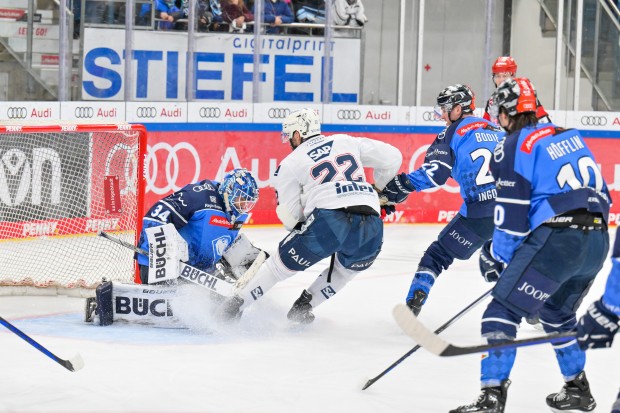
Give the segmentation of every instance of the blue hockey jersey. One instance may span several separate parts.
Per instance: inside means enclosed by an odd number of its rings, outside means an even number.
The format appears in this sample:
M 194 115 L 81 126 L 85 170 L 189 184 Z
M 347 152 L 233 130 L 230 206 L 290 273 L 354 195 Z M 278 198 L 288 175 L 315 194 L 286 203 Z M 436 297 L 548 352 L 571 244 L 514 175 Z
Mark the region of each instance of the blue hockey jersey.
M 606 184 L 590 150 L 577 130 L 560 128 L 549 123 L 524 128 L 508 136 L 497 145 L 491 164 L 491 171 L 496 180 L 497 194 L 495 216 L 496 227 L 493 238 L 493 255 L 505 263 L 509 263 L 515 251 L 529 233 L 550 218 L 577 209 L 586 209 L 590 212 L 602 214 L 607 223 L 611 198 Z
M 241 226 L 247 218 L 247 214 L 242 215 L 236 219 L 234 225 L 230 221 L 230 215 L 226 212 L 223 200 L 217 190 L 219 183 L 211 180 L 203 180 L 185 186 L 178 191 L 162 199 L 151 207 L 143 219 L 143 228 L 140 239 L 139 247 L 148 251 L 148 245 L 144 229 L 171 223 L 175 226 L 188 245 L 189 264 L 200 269 L 205 270 L 212 266 L 220 260 L 224 251 L 236 238 Z M 148 265 L 148 257 L 138 254 L 137 258 L 139 264 Z
M 494 180 L 489 170 L 489 166 L 495 146 L 505 134 L 498 126 L 482 118 L 467 116 L 450 125 L 439 134 L 426 152 L 424 163 L 420 168 L 408 174 L 410 180 L 415 187 L 417 191 L 442 186 L 451 176 L 460 186 L 460 193 L 464 202 L 458 212 L 464 217 L 477 218 L 490 217 L 493 213 L 494 200 L 496 195 Z
M 612 269 L 608 277 L 605 290 L 602 301 L 605 306 L 611 311 L 620 317 L 620 235 L 619 237 L 620 231 L 617 232 L 612 254 Z

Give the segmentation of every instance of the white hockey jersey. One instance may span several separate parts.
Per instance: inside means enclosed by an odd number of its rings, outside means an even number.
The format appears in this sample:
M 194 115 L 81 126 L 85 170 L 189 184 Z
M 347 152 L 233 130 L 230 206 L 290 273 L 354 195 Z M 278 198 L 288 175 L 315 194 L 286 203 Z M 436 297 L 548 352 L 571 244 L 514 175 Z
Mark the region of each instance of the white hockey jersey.
M 315 208 L 334 209 L 360 205 L 368 205 L 380 213 L 380 209 L 378 196 L 372 185 L 367 182 L 364 168 L 372 168 L 376 187 L 381 190 L 397 173 L 402 162 L 402 155 L 398 149 L 386 143 L 366 138 L 358 138 L 343 134 L 336 134 L 328 137 L 320 135 L 311 138 L 301 144 L 283 160 L 274 175 L 274 184 L 278 201 L 277 215 L 287 229 L 291 229 L 299 222 L 305 221 Z

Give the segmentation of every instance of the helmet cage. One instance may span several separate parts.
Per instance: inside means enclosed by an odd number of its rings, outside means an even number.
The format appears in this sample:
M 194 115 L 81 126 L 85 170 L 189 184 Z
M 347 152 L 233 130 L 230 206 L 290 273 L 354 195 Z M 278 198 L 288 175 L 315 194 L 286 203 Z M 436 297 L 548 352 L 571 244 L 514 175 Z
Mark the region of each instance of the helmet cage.
M 235 219 L 253 209 L 258 200 L 259 194 L 259 190 L 255 180 L 249 172 L 245 169 L 234 169 L 226 174 L 222 181 L 218 190 L 224 201 L 225 206 L 227 210 Z

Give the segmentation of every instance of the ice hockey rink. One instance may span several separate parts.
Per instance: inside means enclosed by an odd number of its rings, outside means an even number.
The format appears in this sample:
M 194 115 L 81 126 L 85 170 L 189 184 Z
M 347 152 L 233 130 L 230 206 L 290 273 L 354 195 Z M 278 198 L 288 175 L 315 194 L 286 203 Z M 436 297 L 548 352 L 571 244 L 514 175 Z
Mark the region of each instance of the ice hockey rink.
M 240 322 L 230 326 L 214 326 L 209 308 L 200 291 L 186 291 L 178 313 L 192 329 L 166 329 L 124 324 L 101 327 L 83 323 L 83 299 L 66 297 L 0 297 L 0 314 L 63 359 L 80 353 L 86 365 L 81 371 L 71 373 L 4 328 L 0 326 L 0 412 L 99 412 L 310 413 L 332 413 L 443 412 L 472 401 L 479 395 L 479 355 L 440 358 L 420 349 L 365 391 L 361 387 L 416 345 L 400 331 L 391 316 L 392 307 L 403 300 L 420 257 L 441 229 L 442 225 L 386 225 L 383 251 L 374 265 L 351 282 L 347 288 L 315 310 L 316 322 L 306 326 L 292 326 L 285 317 L 292 303 L 326 265 L 327 261 L 276 286 L 258 303 L 247 310 Z M 563 382 L 550 344 L 519 349 L 505 412 L 548 412 L 544 397 L 560 390 Z M 477 254 L 467 262 L 458 261 L 439 278 L 420 317 L 430 328 L 437 328 L 490 288 L 479 275 Z M 596 412 L 609 412 L 620 386 L 620 344 L 616 342 L 613 349 L 589 351 L 586 371 L 598 404 Z M 480 319 L 487 300 L 441 334 L 453 342 L 463 345 L 480 343 Z M 255 244 L 272 253 L 286 232 L 282 227 L 251 227 L 243 230 Z M 610 266 L 608 261 L 579 311 L 601 295 Z M 521 339 L 542 333 L 525 323 L 518 332 Z

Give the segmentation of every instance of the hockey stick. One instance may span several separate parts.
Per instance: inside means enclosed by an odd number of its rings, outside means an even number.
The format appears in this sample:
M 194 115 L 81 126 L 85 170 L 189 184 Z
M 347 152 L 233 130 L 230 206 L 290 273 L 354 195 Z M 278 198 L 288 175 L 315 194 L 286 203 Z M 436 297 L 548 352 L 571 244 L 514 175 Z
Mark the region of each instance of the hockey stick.
M 491 294 L 492 290 L 491 289 L 482 295 L 437 329 L 435 330 L 434 334 L 439 334 L 449 327 L 451 325 L 457 321 L 463 316 L 485 299 Z M 362 390 L 366 389 L 376 382 L 407 358 L 414 353 L 422 346 L 417 345 L 404 354 L 404 355 L 375 377 L 367 381 Z
M 420 345 L 432 353 L 442 357 L 446 357 L 486 352 L 490 350 L 496 350 L 510 348 L 515 348 L 546 343 L 551 343 L 569 338 L 575 338 L 576 332 L 558 333 L 550 334 L 542 336 L 499 343 L 486 344 L 470 346 L 457 346 L 441 338 L 430 330 L 414 316 L 408 307 L 403 304 L 397 304 L 393 310 L 393 316 L 400 328 Z
M 40 351 L 44 354 L 64 367 L 70 371 L 74 372 L 79 370 L 84 367 L 84 362 L 82 358 L 79 354 L 68 360 L 61 359 L 52 353 L 40 344 L 30 337 L 6 320 L 0 316 L 0 323 L 24 340 Z

